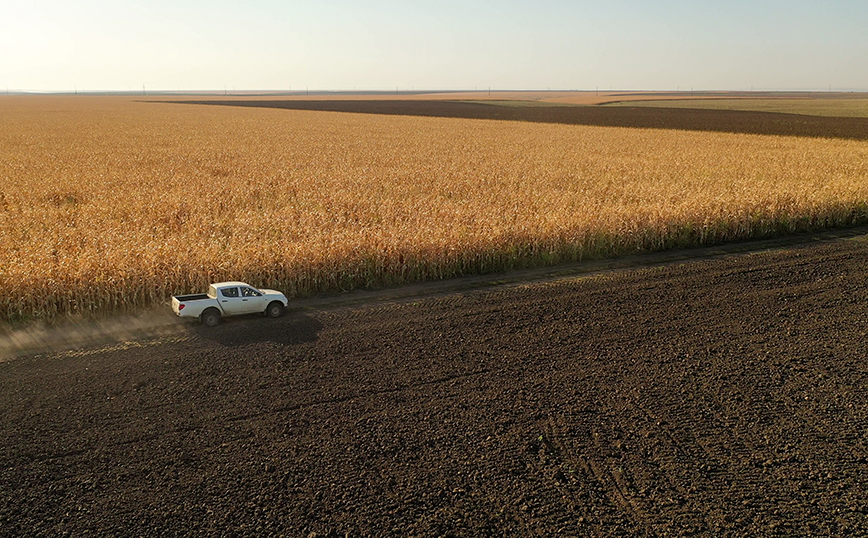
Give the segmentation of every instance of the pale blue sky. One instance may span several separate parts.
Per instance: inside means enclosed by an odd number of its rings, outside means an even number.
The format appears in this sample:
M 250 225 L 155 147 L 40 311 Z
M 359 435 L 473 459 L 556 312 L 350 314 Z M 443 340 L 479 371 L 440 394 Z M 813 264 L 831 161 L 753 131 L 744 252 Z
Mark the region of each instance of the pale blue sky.
M 153 0 L 148 2 L 123 0 L 0 0 L 0 90 L 61 91 L 148 90 L 310 90 L 511 89 L 732 89 L 868 90 L 868 0 L 736 0 L 707 2 L 700 0 L 495 1 L 447 0 L 420 2 L 391 0 L 283 2 L 267 0 Z

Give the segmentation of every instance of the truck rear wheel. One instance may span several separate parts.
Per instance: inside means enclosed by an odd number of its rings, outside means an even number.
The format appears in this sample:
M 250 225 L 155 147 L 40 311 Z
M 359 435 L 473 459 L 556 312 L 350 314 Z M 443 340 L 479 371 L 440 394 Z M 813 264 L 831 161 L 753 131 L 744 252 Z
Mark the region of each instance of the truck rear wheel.
M 271 318 L 277 318 L 281 317 L 284 313 L 284 308 L 283 304 L 277 301 L 273 301 L 267 306 L 266 312 L 267 316 Z
M 200 320 L 202 324 L 208 327 L 214 327 L 218 325 L 220 321 L 220 313 L 215 309 L 209 309 L 204 312 L 200 315 Z

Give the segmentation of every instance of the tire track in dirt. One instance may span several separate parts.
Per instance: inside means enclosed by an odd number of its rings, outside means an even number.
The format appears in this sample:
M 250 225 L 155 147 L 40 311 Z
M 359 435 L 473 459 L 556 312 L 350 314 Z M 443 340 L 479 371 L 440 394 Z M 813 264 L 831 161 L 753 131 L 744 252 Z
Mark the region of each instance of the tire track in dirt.
M 325 406 L 344 403 L 349 401 L 376 397 L 400 392 L 417 390 L 423 387 L 446 383 L 457 380 L 488 374 L 491 370 L 485 369 L 423 381 L 403 386 L 353 394 L 321 400 L 302 403 L 296 405 L 274 408 L 258 413 L 226 417 L 226 421 L 244 421 L 261 417 L 301 410 L 312 407 Z

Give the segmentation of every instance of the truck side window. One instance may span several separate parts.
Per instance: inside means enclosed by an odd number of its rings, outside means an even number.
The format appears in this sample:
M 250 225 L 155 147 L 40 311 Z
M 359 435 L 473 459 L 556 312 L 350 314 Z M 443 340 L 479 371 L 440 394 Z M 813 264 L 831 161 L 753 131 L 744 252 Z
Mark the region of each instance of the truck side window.
M 219 291 L 221 291 L 221 295 L 228 298 L 236 298 L 239 296 L 237 287 L 233 287 L 231 288 L 224 288 Z
M 243 287 L 242 290 L 242 295 L 245 297 L 260 297 L 261 295 L 259 292 L 251 288 L 247 287 Z

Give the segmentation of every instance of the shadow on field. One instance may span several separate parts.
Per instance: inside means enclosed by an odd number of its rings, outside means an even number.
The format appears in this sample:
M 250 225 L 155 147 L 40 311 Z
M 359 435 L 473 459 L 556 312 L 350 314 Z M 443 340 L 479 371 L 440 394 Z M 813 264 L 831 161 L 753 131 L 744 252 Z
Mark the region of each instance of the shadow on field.
M 256 343 L 271 342 L 284 345 L 292 345 L 316 341 L 319 331 L 324 327 L 320 322 L 302 313 L 290 313 L 279 319 L 268 319 L 259 315 L 236 317 L 221 320 L 220 324 L 216 327 L 211 328 L 199 325 L 195 325 L 192 331 L 200 338 L 218 343 L 228 347 L 234 347 Z

